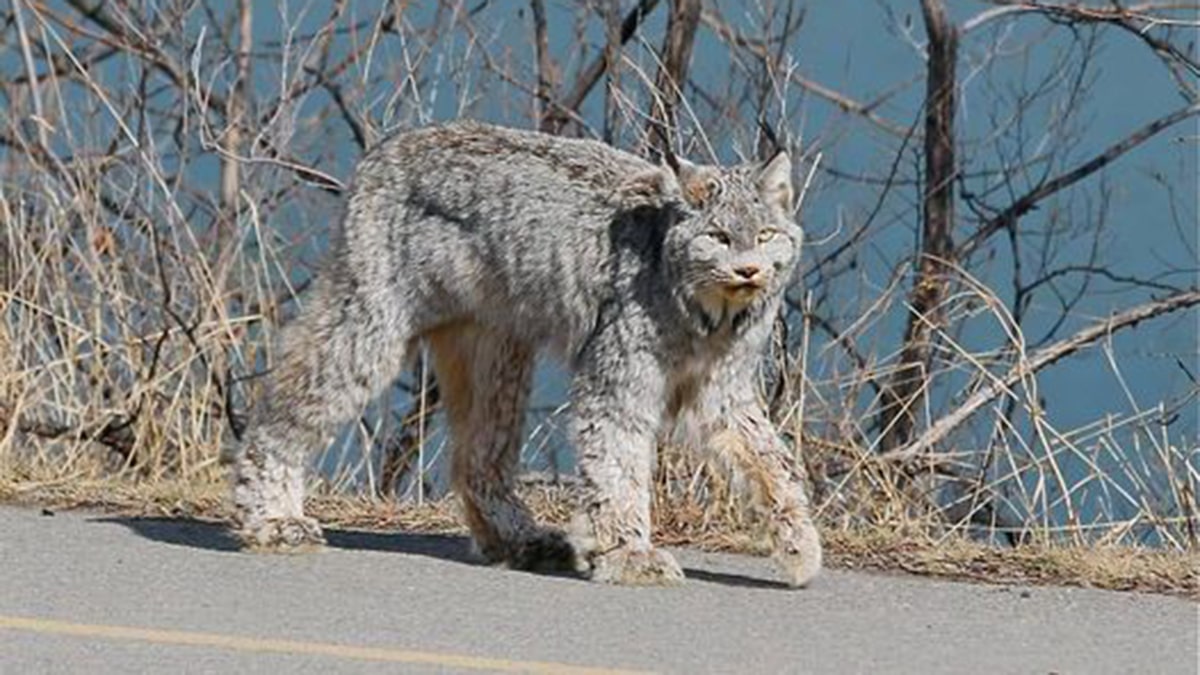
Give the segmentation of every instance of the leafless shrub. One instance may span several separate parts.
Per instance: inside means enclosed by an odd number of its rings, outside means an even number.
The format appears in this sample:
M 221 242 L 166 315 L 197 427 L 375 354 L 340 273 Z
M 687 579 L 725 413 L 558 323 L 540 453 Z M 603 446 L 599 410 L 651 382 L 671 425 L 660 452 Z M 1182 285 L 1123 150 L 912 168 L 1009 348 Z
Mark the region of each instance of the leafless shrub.
M 1122 272 L 1101 251 L 1112 195 L 1102 170 L 1197 114 L 1194 4 L 993 2 L 955 24 L 940 0 L 923 0 L 903 9 L 883 2 L 874 14 L 915 50 L 920 69 L 876 96 L 853 95 L 809 76 L 794 55 L 803 46 L 807 4 L 794 1 L 606 0 L 581 3 L 396 2 L 371 15 L 349 2 L 272 7 L 243 0 L 225 7 L 169 0 L 39 3 L 20 0 L 1 12 L 5 104 L 0 135 L 0 477 L 16 491 L 114 476 L 141 482 L 216 482 L 219 451 L 240 432 L 241 412 L 256 394 L 256 375 L 271 367 L 271 333 L 302 301 L 355 157 L 387 131 L 463 114 L 606 140 L 635 150 L 685 152 L 700 159 L 754 155 L 775 142 L 793 145 L 809 202 L 839 194 L 837 229 L 814 228 L 801 280 L 790 299 L 764 389 L 808 469 L 821 519 L 830 528 L 886 526 L 1005 542 L 1141 543 L 1195 551 L 1199 540 L 1197 443 L 1171 426 L 1194 402 L 1195 391 L 1145 402 L 1126 386 L 1107 393 L 1123 410 L 1066 430 L 1047 411 L 1038 376 L 1071 353 L 1097 351 L 1118 383 L 1126 370 L 1113 343 L 1122 330 L 1200 303 L 1197 290 L 1176 281 L 1195 270 L 1168 269 L 1149 279 Z M 438 488 L 442 444 L 436 383 L 421 370 L 403 378 L 317 461 L 327 491 L 421 498 Z M 1108 85 L 1092 64 L 1102 42 L 1132 36 L 1176 81 L 1183 104 L 1174 110 L 1144 112 L 1145 122 L 1090 153 L 1079 151 L 1091 87 Z M 697 529 L 740 518 L 706 469 L 667 448 L 660 464 L 660 499 L 675 527 Z M 525 457 L 532 467 L 559 472 L 563 407 L 552 399 L 537 408 Z M 1159 175 L 1165 208 L 1181 231 L 1195 224 L 1187 170 Z M 853 171 L 828 160 L 851 135 L 871 138 L 878 172 Z M 1080 319 L 1078 308 L 1103 284 L 1126 290 L 1127 303 L 1111 315 Z M 836 111 L 815 137 L 801 138 L 809 109 Z M 995 74 L 1015 59 L 1052 61 L 1017 76 Z M 988 121 L 986 133 L 961 121 L 964 111 Z M 1056 318 L 1033 317 L 1047 302 L 1057 303 Z M 1031 36 L 1014 37 L 1015 28 L 1037 22 Z M 886 233 L 897 228 L 920 235 L 905 240 Z

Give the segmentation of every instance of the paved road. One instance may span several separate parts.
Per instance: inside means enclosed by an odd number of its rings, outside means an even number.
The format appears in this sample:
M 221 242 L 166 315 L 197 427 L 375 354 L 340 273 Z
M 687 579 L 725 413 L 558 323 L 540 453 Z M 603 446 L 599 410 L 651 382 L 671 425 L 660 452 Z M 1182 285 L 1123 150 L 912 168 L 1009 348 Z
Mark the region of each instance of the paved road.
M 201 523 L 72 513 L 45 516 L 34 510 L 0 508 L 0 669 L 1 673 L 264 672 L 611 672 L 620 670 L 691 673 L 828 672 L 1197 673 L 1197 605 L 1181 599 L 1074 589 L 988 587 L 897 576 L 831 571 L 808 590 L 790 592 L 773 583 L 767 560 L 681 551 L 690 583 L 677 589 L 625 589 L 472 565 L 462 537 L 331 532 L 329 551 L 292 556 L 237 553 L 219 528 Z

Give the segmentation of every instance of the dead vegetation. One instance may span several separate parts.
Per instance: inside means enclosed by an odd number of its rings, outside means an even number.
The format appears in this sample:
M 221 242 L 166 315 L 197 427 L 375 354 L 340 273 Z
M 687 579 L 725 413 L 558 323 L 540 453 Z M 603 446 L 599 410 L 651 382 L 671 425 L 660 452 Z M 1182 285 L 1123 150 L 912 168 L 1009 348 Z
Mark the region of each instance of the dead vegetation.
M 806 219 L 813 209 L 808 248 L 763 384 L 778 422 L 807 469 L 813 500 L 835 566 L 892 569 L 978 580 L 1074 583 L 1195 595 L 1200 532 L 1193 350 L 1170 354 L 1192 385 L 1149 394 L 1130 383 L 1129 335 L 1195 316 L 1194 268 L 1167 266 L 1150 276 L 1126 269 L 1103 244 L 1114 230 L 1142 224 L 1109 222 L 1118 193 L 1104 174 L 1138 148 L 1161 141 L 1146 218 L 1179 232 L 1178 249 L 1193 252 L 1195 163 L 1170 164 L 1167 152 L 1194 153 L 1195 136 L 1163 140 L 1198 115 L 1193 3 L 981 3 L 978 13 L 954 25 L 939 0 L 914 2 L 907 17 L 881 7 L 874 18 L 913 52 L 912 74 L 876 91 L 841 91 L 811 74 L 802 60 L 808 2 L 637 1 L 577 3 L 390 3 L 376 14 L 356 14 L 349 2 L 329 2 L 325 15 L 243 0 L 217 12 L 202 2 L 14 2 L 0 12 L 0 47 L 7 55 L 0 126 L 0 500 L 222 517 L 221 448 L 236 441 L 259 374 L 270 367 L 272 331 L 302 302 L 354 159 L 386 131 L 466 115 L 604 140 L 649 153 L 666 141 L 697 160 L 754 155 L 777 130 L 801 160 Z M 460 527 L 444 500 L 437 386 L 419 363 L 315 460 L 318 515 L 342 526 L 436 530 Z M 672 544 L 749 551 L 755 538 L 711 471 L 665 448 L 659 474 L 659 538 Z M 1177 85 L 1181 106 L 1143 111 L 1116 137 L 1089 136 L 1094 88 L 1110 86 L 1098 62 L 1108 41 L 1130 36 Z M 1075 396 L 1105 401 L 1089 422 L 1064 424 L 1042 387 L 1048 372 L 1086 354 L 1111 384 Z M 558 456 L 565 408 L 557 400 L 535 409 L 525 458 L 532 468 L 570 475 Z M 568 487 L 534 490 L 539 512 L 562 519 Z M 844 147 L 869 142 L 866 160 Z

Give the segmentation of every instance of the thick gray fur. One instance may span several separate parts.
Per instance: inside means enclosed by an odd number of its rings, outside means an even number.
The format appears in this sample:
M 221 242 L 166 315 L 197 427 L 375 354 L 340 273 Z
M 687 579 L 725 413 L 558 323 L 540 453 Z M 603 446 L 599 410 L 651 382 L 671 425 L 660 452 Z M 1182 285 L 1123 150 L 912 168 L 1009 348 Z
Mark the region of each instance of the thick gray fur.
M 231 457 L 238 535 L 250 547 L 289 548 L 323 543 L 320 527 L 303 512 L 305 465 L 332 433 L 398 374 L 421 340 L 429 346 L 447 409 L 453 447 L 452 478 L 479 550 L 492 559 L 525 569 L 577 568 L 599 581 L 633 584 L 671 584 L 683 580 L 675 559 L 651 545 L 651 478 L 657 441 L 670 438 L 712 455 L 761 522 L 789 584 L 805 585 L 820 569 L 821 549 L 796 465 L 769 420 L 755 386 L 758 363 L 800 248 L 801 232 L 792 219 L 791 164 L 785 153 L 766 162 L 724 168 L 683 163 L 661 166 L 597 142 L 569 139 L 463 121 L 393 135 L 368 153 L 360 164 L 330 258 L 299 318 L 283 330 L 280 349 L 245 440 Z M 545 348 L 558 354 L 572 371 L 573 436 L 587 499 L 568 535 L 537 524 L 513 489 L 525 406 L 534 356 Z

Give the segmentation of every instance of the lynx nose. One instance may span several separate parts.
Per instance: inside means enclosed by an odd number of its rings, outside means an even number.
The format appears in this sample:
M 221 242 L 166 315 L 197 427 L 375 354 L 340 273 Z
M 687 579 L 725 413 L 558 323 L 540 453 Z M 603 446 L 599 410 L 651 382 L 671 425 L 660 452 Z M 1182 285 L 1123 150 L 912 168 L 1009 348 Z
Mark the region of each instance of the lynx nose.
M 749 264 L 736 267 L 734 270 L 735 275 L 747 281 L 752 280 L 760 274 L 761 268 L 756 265 Z

